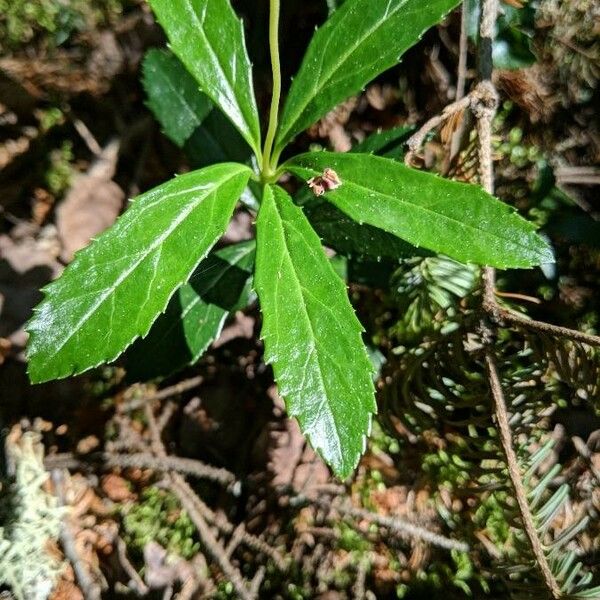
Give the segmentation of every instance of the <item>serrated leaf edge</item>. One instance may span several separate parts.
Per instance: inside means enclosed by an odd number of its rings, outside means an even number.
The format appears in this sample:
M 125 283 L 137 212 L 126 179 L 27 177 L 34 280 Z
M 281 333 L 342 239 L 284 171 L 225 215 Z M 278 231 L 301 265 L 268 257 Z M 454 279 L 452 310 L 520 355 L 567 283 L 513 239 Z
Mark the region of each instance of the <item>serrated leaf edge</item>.
M 218 237 L 198 259 L 193 267 L 181 283 L 176 285 L 166 300 L 163 307 L 157 314 L 145 330 L 139 331 L 135 334 L 131 341 L 112 356 L 107 357 L 83 368 L 76 365 L 69 365 L 68 369 L 60 371 L 56 369 L 49 375 L 37 378 L 32 371 L 32 348 L 38 336 L 37 331 L 31 331 L 30 327 L 36 319 L 41 306 L 49 301 L 50 295 L 55 287 L 61 284 L 61 280 L 75 262 L 78 256 L 83 255 L 88 252 L 93 244 L 109 234 L 112 226 L 104 231 L 100 236 L 92 239 L 89 245 L 75 253 L 73 261 L 69 264 L 58 278 L 40 289 L 43 294 L 43 299 L 33 310 L 33 315 L 27 322 L 24 328 L 29 335 L 26 352 L 27 372 L 32 383 L 43 383 L 47 381 L 78 375 L 89 370 L 114 361 L 140 337 L 145 337 L 149 332 L 153 324 L 160 315 L 164 313 L 171 299 L 184 283 L 190 278 L 198 264 L 206 257 L 218 239 Z M 244 171 L 248 171 L 248 179 L 252 173 L 250 169 L 244 165 L 233 163 L 229 163 L 238 167 L 239 171 L 219 181 L 221 183 L 228 181 Z M 128 211 L 125 211 L 118 220 L 122 219 Z M 205 198 L 209 197 L 213 192 L 212 190 Z M 135 198 L 129 202 L 135 202 Z
M 290 126 L 285 130 L 279 129 L 277 134 L 276 149 L 280 150 L 302 131 L 294 131 L 293 125 L 298 122 L 304 112 L 314 98 L 326 88 L 328 83 L 333 76 L 347 60 L 357 48 L 376 32 L 376 31 L 389 16 L 389 9 L 385 14 L 377 23 L 377 25 L 372 28 L 356 43 L 352 49 L 344 53 L 342 59 L 334 69 L 328 74 L 327 78 L 323 80 L 323 85 L 313 87 L 314 94 L 311 99 L 304 104 L 299 111 L 297 109 Z M 397 58 L 395 64 L 398 64 L 405 52 L 418 43 L 426 32 L 431 28 L 431 26 L 423 29 L 417 36 L 414 42 L 407 47 Z M 333 18 L 340 14 L 339 21 L 344 17 L 339 8 L 324 24 L 322 28 Z M 459 0 L 456 0 L 455 6 L 442 14 L 440 21 L 444 20 L 449 13 L 459 4 Z M 395 14 L 399 10 L 403 9 L 407 0 L 402 4 L 397 6 L 391 14 Z M 285 112 L 282 116 L 281 122 L 289 121 Z M 352 8 L 349 3 L 348 11 Z M 380 73 L 388 69 L 385 67 Z
M 152 66 L 149 61 L 155 56 L 168 57 L 169 55 L 167 51 L 154 48 L 146 52 L 142 65 L 142 84 L 147 96 L 145 104 L 151 111 L 159 122 L 161 126 L 161 131 L 179 147 L 183 146 L 189 137 L 184 140 L 176 139 L 164 126 L 158 115 L 151 92 L 151 87 L 149 77 L 151 75 L 159 74 L 159 70 L 153 71 Z M 186 98 L 180 93 L 180 89 L 173 86 L 171 81 L 167 76 L 160 79 L 168 84 L 170 90 L 174 92 L 177 97 L 183 100 L 182 102 L 191 118 L 196 122 L 196 126 L 199 126 L 208 115 L 212 109 L 212 100 L 205 95 L 204 96 L 211 105 L 201 119 L 189 106 Z M 197 92 L 203 94 L 198 86 Z M 174 54 L 172 56 L 179 60 Z M 184 69 L 186 67 L 181 63 Z
M 325 463 L 330 465 L 343 480 L 350 475 L 357 466 L 366 449 L 367 441 L 372 429 L 373 418 L 377 411 L 377 405 L 375 399 L 375 388 L 371 380 L 372 402 L 367 418 L 365 432 L 361 434 L 361 448 L 349 462 L 344 459 L 343 451 L 337 443 L 337 465 L 330 459 L 326 459 L 323 453 L 323 448 L 318 444 L 314 444 L 312 434 L 303 427 L 301 416 L 293 410 L 289 403 L 285 392 L 280 390 L 278 379 L 274 375 L 274 380 L 283 399 L 289 416 L 297 419 L 303 433 L 308 439 L 313 449 Z M 348 300 L 351 311 L 359 328 L 357 333 L 360 348 L 364 359 L 370 367 L 370 372 L 374 373 L 374 368 L 366 350 L 361 334 L 365 330 L 356 314 L 354 308 Z M 266 364 L 275 366 L 276 358 L 267 348 L 267 342 L 261 327 L 260 339 L 263 343 L 265 350 L 263 357 Z M 347 295 L 347 287 L 332 268 L 332 274 L 340 283 L 343 293 Z M 315 339 L 317 338 L 314 332 L 312 323 L 307 313 L 306 318 Z M 299 288 L 304 289 L 297 277 L 294 273 Z M 323 380 L 319 363 L 319 380 Z M 277 212 L 278 217 L 282 221 L 278 209 Z M 282 229 L 285 233 L 285 229 L 282 222 Z M 334 422 L 336 431 L 338 427 Z M 295 207 L 303 212 L 300 207 Z
M 370 192 L 376 191 L 376 193 L 381 195 L 430 213 L 437 218 L 459 223 L 476 232 L 484 231 L 467 225 L 463 221 L 442 215 L 423 206 L 406 202 L 399 197 L 368 188 L 353 181 L 349 181 L 348 185 Z M 495 266 L 502 269 L 513 268 L 530 268 L 541 265 L 554 262 L 554 256 L 550 245 L 546 243 L 543 254 L 541 250 L 534 250 L 540 259 L 539 263 L 528 262 L 512 263 L 500 261 L 496 262 Z M 294 157 L 286 162 L 281 169 L 289 172 L 299 179 L 305 181 L 305 174 L 301 171 L 305 171 L 312 175 L 318 175 L 320 171 L 312 167 L 308 167 L 300 164 L 296 165 L 292 162 L 310 156 L 309 152 Z M 350 218 L 361 225 L 367 224 L 387 232 L 410 244 L 414 243 L 399 236 L 389 229 L 383 228 L 363 220 L 357 220 L 331 198 L 331 193 L 335 194 L 335 190 L 324 193 L 323 198 L 332 204 Z M 537 233 L 537 229 L 534 224 L 521 216 L 515 208 L 494 196 L 489 196 L 504 207 L 508 215 L 519 217 L 523 226 L 528 228 L 530 233 Z M 430 176 L 446 183 L 451 183 L 457 186 L 474 186 L 472 184 L 446 179 L 437 174 L 415 169 L 409 169 L 415 172 Z M 409 168 L 393 160 L 371 154 L 363 155 L 386 163 L 393 163 L 396 168 Z M 511 243 L 527 250 L 531 250 L 529 246 L 525 246 L 518 241 L 511 240 Z M 502 241 L 506 241 L 506 239 L 495 234 L 487 234 Z M 480 264 L 478 263 L 468 262 L 464 264 Z M 357 152 L 354 156 L 361 156 Z

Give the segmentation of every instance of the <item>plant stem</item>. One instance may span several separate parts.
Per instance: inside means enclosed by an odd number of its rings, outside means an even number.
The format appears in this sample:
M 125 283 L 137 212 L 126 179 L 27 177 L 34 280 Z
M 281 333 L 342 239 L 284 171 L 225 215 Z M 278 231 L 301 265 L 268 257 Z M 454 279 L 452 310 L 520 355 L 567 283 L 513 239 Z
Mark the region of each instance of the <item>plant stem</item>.
M 271 165 L 271 155 L 275 136 L 278 124 L 279 110 L 279 106 L 281 94 L 281 73 L 279 47 L 279 30 L 280 8 L 280 0 L 270 0 L 269 33 L 269 41 L 272 71 L 273 81 L 273 87 L 270 111 L 268 128 L 263 151 L 262 177 L 263 181 L 267 181 L 272 178 L 277 165 Z

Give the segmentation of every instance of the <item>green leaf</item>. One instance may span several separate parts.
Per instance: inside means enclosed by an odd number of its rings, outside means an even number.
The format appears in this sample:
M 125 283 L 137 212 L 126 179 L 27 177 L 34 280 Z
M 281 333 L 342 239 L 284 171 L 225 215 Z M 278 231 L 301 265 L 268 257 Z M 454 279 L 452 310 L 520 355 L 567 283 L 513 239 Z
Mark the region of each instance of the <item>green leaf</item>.
M 315 198 L 314 200 L 304 205 L 304 211 L 314 229 L 321 238 L 324 244 L 342 255 L 350 257 L 365 257 L 397 259 L 423 255 L 424 251 L 379 228 L 357 222 L 329 202 L 325 202 Z
M 358 153 L 370 153 L 389 158 L 394 158 L 398 160 L 403 159 L 404 155 L 404 146 L 415 129 L 413 126 L 401 126 L 387 130 L 379 131 L 372 134 L 361 142 L 352 147 L 351 152 Z
M 196 82 L 176 56 L 169 51 L 152 49 L 146 53 L 143 64 L 143 85 L 148 97 L 147 104 L 161 125 L 165 134 L 181 148 L 212 109 L 212 104 L 206 95 L 201 93 Z
M 432 174 L 412 169 L 393 160 L 364 154 L 338 154 L 319 152 L 297 156 L 286 163 L 285 168 L 304 180 L 321 174 L 327 167 L 336 171 L 342 182 L 341 186 L 323 196 L 357 222 L 371 225 L 393 234 L 411 243 L 448 256 L 465 263 L 469 262 L 503 268 L 528 267 L 553 261 L 551 249 L 535 231 L 533 225 L 522 218 L 510 207 L 486 193 L 480 187 L 444 179 Z
M 239 133 L 220 111 L 213 110 L 206 118 L 200 127 L 196 129 L 185 145 L 185 151 L 194 167 L 198 168 L 221 162 L 238 162 L 252 166 L 252 152 Z M 245 204 L 257 212 L 261 193 L 261 187 L 256 181 L 250 180 L 240 199 Z
M 295 203 L 302 206 L 311 224 L 326 246 L 345 256 L 355 258 L 372 258 L 376 260 L 387 259 L 395 260 L 408 257 L 430 255 L 428 251 L 419 249 L 391 234 L 370 225 L 360 224 L 331 204 L 321 198 L 316 197 L 306 185 L 294 197 Z M 402 158 L 404 143 L 413 131 L 413 127 L 407 126 L 374 133 L 352 148 L 351 152 L 372 153 L 398 159 Z
M 200 88 L 229 118 L 256 154 L 260 156 L 260 130 L 259 119 L 252 82 L 252 69 L 245 45 L 243 28 L 228 0 L 149 0 L 150 5 L 169 39 L 171 49 L 199 84 Z
M 232 162 L 249 163 L 253 153 L 238 132 L 220 111 L 212 111 L 206 118 L 200 127 L 195 130 L 185 145 L 185 151 L 196 166 L 201 167 L 220 162 Z
M 155 319 L 164 311 L 170 298 L 179 286 L 187 280 L 195 268 L 222 234 L 251 173 L 247 167 L 237 164 L 221 164 L 178 177 L 138 197 L 116 224 L 76 256 L 60 278 L 45 288 L 46 298 L 37 308 L 27 328 L 30 334 L 28 353 L 30 378 L 35 383 L 79 373 L 105 362 L 113 361 L 136 337 L 146 335 Z
M 143 67 L 144 73 L 143 83 L 148 96 L 148 105 L 163 128 L 164 133 L 176 144 L 184 149 L 193 167 L 198 168 L 224 162 L 237 162 L 250 165 L 253 154 L 251 149 L 231 122 L 219 110 L 212 110 L 213 105 L 206 95 L 199 90 L 195 80 L 175 55 L 168 51 L 154 49 L 147 52 Z M 257 182 L 251 181 L 242 195 L 242 202 L 257 210 L 259 193 Z
M 288 142 L 347 97 L 358 92 L 376 76 L 398 63 L 403 53 L 418 41 L 425 31 L 442 20 L 445 14 L 459 4 L 459 0 L 346 0 L 314 35 L 299 71 L 293 81 L 282 115 L 275 148 L 280 152 Z
M 361 339 L 361 328 L 348 299 L 345 286 L 327 259 L 318 239 L 300 208 L 296 207 L 289 196 L 280 187 L 266 187 L 257 222 L 257 251 L 255 281 L 263 316 L 262 336 L 265 346 L 265 360 L 272 364 L 280 393 L 285 400 L 289 414 L 298 419 L 302 430 L 316 450 L 338 475 L 345 478 L 352 472 L 365 448 L 365 436 L 369 433 L 372 415 L 376 409 L 373 384 L 371 378 L 372 367 Z
M 166 312 L 158 318 L 145 338 L 138 339 L 126 352 L 126 368 L 129 380 L 145 380 L 160 376 L 165 377 L 188 365 L 194 364 L 220 334 L 230 312 L 246 306 L 249 300 L 255 251 L 254 240 L 232 245 L 212 253 L 200 263 L 188 282 L 180 287 L 169 303 Z

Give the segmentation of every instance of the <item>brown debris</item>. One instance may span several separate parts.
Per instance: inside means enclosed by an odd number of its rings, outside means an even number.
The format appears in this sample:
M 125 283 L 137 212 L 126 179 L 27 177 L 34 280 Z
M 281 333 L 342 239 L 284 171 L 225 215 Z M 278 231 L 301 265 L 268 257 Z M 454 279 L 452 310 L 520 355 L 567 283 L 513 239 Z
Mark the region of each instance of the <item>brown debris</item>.
M 115 173 L 120 143 L 114 140 L 107 145 L 86 174 L 77 176 L 66 196 L 59 206 L 56 212 L 56 223 L 62 246 L 61 257 L 63 261 L 68 262 L 72 260 L 74 253 L 87 245 L 89 241 L 113 224 L 123 206 L 125 195 L 123 191 L 112 179 Z
M 495 82 L 499 89 L 529 115 L 532 123 L 542 122 L 549 123 L 559 105 L 559 101 L 552 86 L 552 82 L 547 69 L 538 64 L 527 68 L 512 70 L 496 70 L 495 75 Z

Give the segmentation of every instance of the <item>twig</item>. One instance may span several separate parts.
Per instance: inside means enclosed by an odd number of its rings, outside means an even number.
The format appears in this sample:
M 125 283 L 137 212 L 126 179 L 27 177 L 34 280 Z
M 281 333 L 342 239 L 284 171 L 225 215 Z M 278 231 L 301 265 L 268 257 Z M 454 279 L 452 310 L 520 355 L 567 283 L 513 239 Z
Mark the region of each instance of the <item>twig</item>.
M 442 548 L 466 552 L 470 549 L 467 543 L 451 539 L 399 518 L 381 515 L 362 509 L 340 504 L 333 504 L 330 499 L 322 498 L 311 499 L 301 495 L 297 495 L 289 501 L 292 506 L 297 506 L 309 504 L 315 504 L 329 510 L 335 510 L 344 516 L 355 519 L 368 521 L 386 528 L 390 531 L 405 539 L 419 539 Z
M 131 584 L 138 596 L 145 596 L 149 591 L 148 587 L 141 578 L 138 573 L 129 560 L 127 553 L 127 548 L 123 539 L 118 535 L 116 539 L 117 551 L 119 561 L 125 572 L 130 579 Z
M 87 126 L 81 119 L 73 116 L 72 119 L 72 123 L 75 129 L 93 155 L 99 158 L 102 154 L 103 150 L 96 139 Z
M 457 79 L 455 100 L 457 101 L 464 97 L 465 93 L 467 70 L 468 48 L 468 38 L 469 2 L 463 1 L 461 9 L 461 28 L 459 42 L 459 58 L 457 70 Z
M 146 452 L 140 452 L 128 454 L 109 452 L 103 452 L 84 456 L 80 458 L 68 453 L 47 456 L 44 461 L 45 468 L 49 470 L 56 468 L 72 469 L 79 468 L 84 464 L 96 461 L 102 463 L 104 467 L 109 468 L 113 467 L 150 469 L 162 472 L 175 471 L 200 479 L 208 479 L 230 487 L 237 482 L 234 474 L 223 468 L 212 467 L 198 460 L 173 456 L 158 457 Z
M 155 457 L 150 454 L 143 453 L 129 454 L 116 454 L 104 453 L 103 457 L 107 466 L 115 466 L 127 468 L 145 468 L 165 472 L 171 471 L 171 470 L 201 479 L 208 479 L 226 485 L 231 485 L 235 483 L 236 479 L 234 475 L 226 469 L 213 467 L 198 460 L 173 456 Z
M 282 557 L 280 553 L 260 538 L 242 529 L 239 534 L 241 542 L 250 548 L 264 554 L 273 560 L 273 562 L 280 571 L 285 572 L 288 568 L 288 562 Z M 236 528 L 230 522 L 214 513 L 195 493 L 193 499 L 196 505 L 197 510 L 203 515 L 206 521 L 218 528 L 223 533 L 227 535 L 233 535 Z
M 366 597 L 366 591 L 365 586 L 366 582 L 366 578 L 371 566 L 371 558 L 367 552 L 361 559 L 358 564 L 356 579 L 353 588 L 353 597 L 357 600 L 364 600 Z
M 62 522 L 60 534 L 60 539 L 62 547 L 66 557 L 72 566 L 78 583 L 84 596 L 85 600 L 101 600 L 101 590 L 100 585 L 96 582 L 91 574 L 89 569 L 85 564 L 78 551 L 74 535 L 70 524 L 68 521 L 69 517 L 66 514 Z M 59 505 L 66 506 L 64 491 L 64 477 L 60 470 L 56 469 L 52 472 L 52 480 L 54 484 Z
M 418 539 L 424 541 L 441 548 L 466 552 L 469 550 L 469 546 L 464 542 L 451 539 L 399 518 L 380 515 L 366 510 L 353 507 L 341 507 L 337 506 L 334 508 L 342 513 L 357 519 L 364 519 L 387 528 L 389 530 L 406 539 Z
M 496 23 L 498 12 L 498 0 L 483 0 L 481 11 L 479 27 L 478 60 L 478 73 L 480 81 L 492 82 L 493 66 L 493 43 L 495 36 Z
M 229 542 L 226 547 L 225 552 L 227 558 L 231 558 L 235 550 L 239 545 L 242 540 L 243 535 L 244 531 L 244 524 L 240 523 L 234 530 Z
M 541 544 L 527 498 L 527 494 L 521 475 L 515 450 L 514 450 L 508 412 L 492 347 L 494 333 L 487 322 L 483 320 L 484 343 L 486 343 L 485 358 L 485 367 L 499 433 L 501 446 L 505 457 L 509 475 L 515 494 L 522 522 L 534 556 L 545 585 L 553 598 L 559 599 L 561 595 L 560 588 L 553 575 Z M 492 80 L 493 66 L 492 51 L 498 7 L 498 0 L 483 0 L 481 11 L 478 63 L 478 71 L 481 85 L 486 85 L 490 90 L 489 102 L 483 102 L 474 109 L 477 121 L 479 160 L 479 171 L 481 184 L 490 194 L 494 194 L 494 173 L 492 157 L 492 125 L 496 110 L 497 96 Z M 483 294 L 483 308 L 488 314 L 497 315 L 500 309 L 495 298 L 495 269 L 486 266 L 482 272 Z
M 495 112 L 496 98 L 495 88 L 488 82 L 481 82 L 467 95 L 446 106 L 441 113 L 430 118 L 407 142 L 408 151 L 405 156 L 405 164 L 411 166 L 414 161 L 414 157 L 416 153 L 423 144 L 427 135 L 434 129 L 438 127 L 447 121 L 454 115 L 462 112 L 468 109 L 472 109 L 475 112 L 482 109 L 488 108 L 492 109 L 492 119 Z
M 167 478 L 170 488 L 175 494 L 193 522 L 206 552 L 210 555 L 234 587 L 237 594 L 243 600 L 253 600 L 241 574 L 232 564 L 226 555 L 223 546 L 215 536 L 200 511 L 198 511 L 196 501 L 198 497 L 180 474 L 170 474 Z M 167 453 L 160 436 L 160 432 L 152 409 L 149 403 L 145 403 L 145 412 L 150 433 L 150 447 L 157 457 L 163 459 L 167 458 Z
M 454 115 L 461 112 L 472 105 L 472 94 L 468 95 L 446 106 L 441 113 L 431 118 L 414 134 L 410 138 L 407 143 L 408 150 L 405 156 L 405 164 L 410 165 L 414 164 L 414 156 L 418 150 L 423 144 L 426 137 L 431 131 L 445 122 Z
M 600 184 L 600 169 L 593 167 L 587 167 L 559 166 L 553 171 L 558 184 L 596 185 Z
M 265 566 L 260 566 L 253 578 L 251 582 L 250 589 L 250 593 L 253 598 L 259 598 L 260 589 L 266 573 L 266 569 Z
M 527 493 L 519 469 L 517 457 L 512 442 L 512 433 L 510 428 L 507 407 L 493 353 L 488 349 L 485 356 L 486 371 L 494 404 L 495 413 L 499 431 L 502 448 L 506 458 L 508 471 L 514 490 L 525 532 L 529 541 L 539 569 L 546 585 L 553 598 L 557 599 L 561 598 L 561 590 L 553 575 L 543 550 L 534 522 L 527 498 Z
M 183 583 L 181 590 L 176 596 L 176 600 L 191 600 L 198 589 L 200 584 L 195 577 L 191 576 Z
M 585 333 L 580 331 L 527 318 L 515 312 L 499 306 L 494 298 L 493 302 L 484 304 L 484 309 L 493 317 L 495 321 L 505 321 L 523 328 L 531 330 L 536 332 L 569 339 L 587 344 L 591 346 L 600 346 L 600 336 Z
M 181 504 L 194 524 L 203 543 L 204 549 L 212 558 L 235 588 L 237 595 L 244 600 L 251 600 L 254 598 L 248 589 L 240 573 L 232 564 L 226 555 L 223 546 L 214 535 L 211 529 L 202 515 L 197 509 L 194 499 L 195 495 L 193 491 L 185 481 L 181 475 L 175 474 L 170 476 L 170 488 L 178 498 Z
M 159 431 L 162 432 L 168 424 L 174 414 L 177 407 L 177 403 L 170 401 L 166 403 L 157 420 L 157 426 Z
M 185 380 L 156 392 L 145 395 L 139 398 L 134 398 L 125 402 L 117 408 L 121 412 L 127 412 L 141 408 L 145 405 L 156 401 L 160 401 L 183 393 L 200 386 L 204 379 L 202 376 L 196 376 L 189 379 Z

